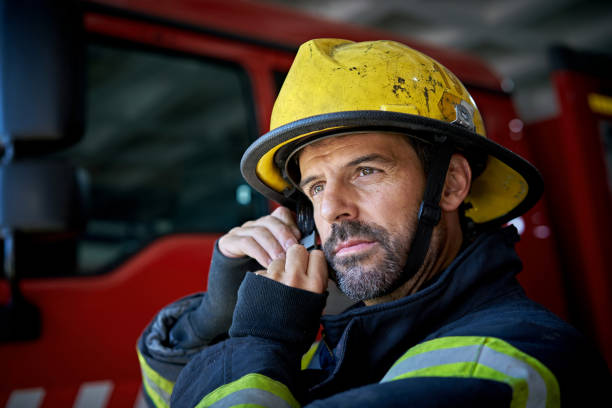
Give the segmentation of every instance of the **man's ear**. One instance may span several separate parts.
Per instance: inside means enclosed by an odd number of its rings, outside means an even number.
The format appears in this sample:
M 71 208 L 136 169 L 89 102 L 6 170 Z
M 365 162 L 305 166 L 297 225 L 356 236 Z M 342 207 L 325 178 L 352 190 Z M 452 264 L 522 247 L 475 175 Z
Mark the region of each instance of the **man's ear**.
M 463 156 L 456 153 L 452 155 L 446 177 L 444 187 L 440 201 L 440 206 L 443 211 L 454 211 L 461 205 L 470 190 L 471 184 L 471 169 L 467 159 Z

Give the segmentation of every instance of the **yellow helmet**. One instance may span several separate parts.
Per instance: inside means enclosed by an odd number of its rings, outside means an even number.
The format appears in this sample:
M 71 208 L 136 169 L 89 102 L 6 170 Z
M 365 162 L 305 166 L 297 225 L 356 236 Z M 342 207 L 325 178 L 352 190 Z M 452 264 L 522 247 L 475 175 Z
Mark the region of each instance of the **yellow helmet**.
M 442 138 L 451 142 L 454 149 L 467 155 L 484 156 L 484 170 L 472 183 L 472 189 L 466 200 L 467 205 L 465 215 L 477 224 L 501 224 L 523 213 L 537 201 L 542 191 L 542 180 L 537 170 L 523 159 L 501 146 L 487 139 L 482 119 L 474 100 L 456 76 L 435 60 L 403 44 L 392 41 L 355 42 L 338 39 L 316 39 L 304 43 L 300 48 L 274 105 L 271 120 L 271 130 L 252 144 L 243 156 L 241 166 L 242 174 L 250 185 L 267 197 L 284 205 L 293 206 L 299 193 L 296 187 L 299 183 L 294 161 L 290 160 L 294 153 L 315 140 L 333 135 L 367 131 L 386 131 L 402 133 L 431 143 Z

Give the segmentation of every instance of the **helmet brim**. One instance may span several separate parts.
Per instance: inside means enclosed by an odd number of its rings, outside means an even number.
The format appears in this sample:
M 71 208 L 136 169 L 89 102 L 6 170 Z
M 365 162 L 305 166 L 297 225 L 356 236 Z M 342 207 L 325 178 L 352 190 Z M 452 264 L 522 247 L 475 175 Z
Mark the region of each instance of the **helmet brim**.
M 251 186 L 266 197 L 290 208 L 295 206 L 297 195 L 296 180 L 292 180 L 283 167 L 286 158 L 306 145 L 320 139 L 340 134 L 369 131 L 401 133 L 427 142 L 436 143 L 447 137 L 459 152 L 488 157 L 483 171 L 472 183 L 472 188 L 466 200 L 469 204 L 465 214 L 482 227 L 500 225 L 524 213 L 538 201 L 543 191 L 542 177 L 534 166 L 518 155 L 498 144 L 461 126 L 430 118 L 402 113 L 375 110 L 371 111 L 348 111 L 319 115 L 292 122 L 272 130 L 259 138 L 246 150 L 241 161 L 241 173 Z

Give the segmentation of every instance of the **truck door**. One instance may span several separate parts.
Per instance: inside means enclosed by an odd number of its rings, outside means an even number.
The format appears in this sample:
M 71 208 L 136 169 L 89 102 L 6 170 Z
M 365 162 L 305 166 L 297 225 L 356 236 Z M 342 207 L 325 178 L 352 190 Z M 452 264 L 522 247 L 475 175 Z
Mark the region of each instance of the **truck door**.
M 79 235 L 55 236 L 53 242 L 43 241 L 22 230 L 15 240 L 16 268 L 21 278 L 19 285 L 24 296 L 40 310 L 41 335 L 33 340 L 0 343 L 1 379 L 0 406 L 132 406 L 138 401 L 140 374 L 135 349 L 137 337 L 156 311 L 175 299 L 206 288 L 206 276 L 214 240 L 226 229 L 268 212 L 268 203 L 245 184 L 239 172 L 240 155 L 266 126 L 275 92 L 275 72 L 285 72 L 293 57 L 287 52 L 263 47 L 226 35 L 215 35 L 115 9 L 95 7 L 84 12 L 85 42 L 85 131 L 80 141 L 44 156 L 56 160 L 69 162 L 82 169 L 82 181 L 88 185 L 88 216 L 83 231 Z M 0 304 L 6 305 L 10 296 L 9 283 L 0 280 Z

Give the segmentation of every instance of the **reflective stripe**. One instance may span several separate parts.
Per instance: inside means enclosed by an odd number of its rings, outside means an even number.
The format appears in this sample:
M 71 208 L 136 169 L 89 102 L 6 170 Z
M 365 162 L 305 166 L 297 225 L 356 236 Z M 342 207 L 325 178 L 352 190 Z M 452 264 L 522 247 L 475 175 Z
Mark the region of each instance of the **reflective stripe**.
M 314 356 L 318 354 L 317 352 L 319 347 L 320 342 L 317 342 L 313 343 L 309 350 L 303 355 L 301 362 L 301 369 L 304 370 L 308 368 L 320 368 L 311 366 L 311 362 L 313 362 L 313 360 Z
M 147 394 L 153 403 L 158 408 L 169 408 L 170 396 L 174 387 L 174 383 L 166 379 L 150 367 L 138 349 L 137 350 L 138 357 L 140 364 L 144 387 Z
M 476 361 L 481 347 L 479 346 L 466 346 L 459 348 L 455 348 L 436 350 L 422 353 L 406 359 L 401 359 L 393 365 L 380 382 L 388 382 L 405 373 L 430 367 L 437 364 L 449 364 L 470 361 Z M 459 353 L 457 349 L 461 349 Z
M 268 407 L 299 408 L 300 404 L 295 399 L 287 387 L 283 384 L 261 374 L 253 373 L 245 376 L 231 383 L 221 386 L 207 395 L 198 403 L 197 408 L 208 407 L 220 408 L 243 404 L 253 404 Z
M 149 397 L 153 403 L 157 408 L 169 408 L 170 398 L 170 394 L 161 389 L 149 378 L 143 375 L 143 384 L 146 392 Z
M 425 342 L 409 350 L 394 364 L 381 381 L 385 382 L 414 377 L 453 377 L 478 378 L 499 381 L 508 384 L 513 390 L 512 407 L 558 407 L 560 403 L 559 387 L 555 376 L 539 361 L 497 338 L 474 337 L 446 337 Z
M 291 406 L 283 399 L 267 391 L 251 388 L 237 391 L 210 405 L 211 408 L 228 408 L 247 403 L 251 406 L 254 405 L 269 408 L 291 408 Z

